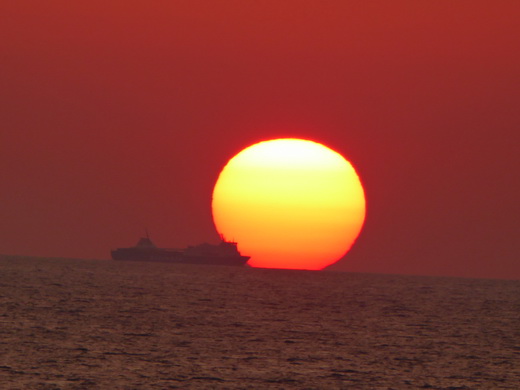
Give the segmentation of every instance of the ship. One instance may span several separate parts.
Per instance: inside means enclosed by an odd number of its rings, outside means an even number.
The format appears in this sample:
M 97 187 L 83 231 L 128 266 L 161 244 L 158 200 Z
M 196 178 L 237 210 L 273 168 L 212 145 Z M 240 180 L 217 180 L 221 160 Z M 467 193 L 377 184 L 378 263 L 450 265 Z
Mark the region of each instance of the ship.
M 153 243 L 147 233 L 146 237 L 141 237 L 135 246 L 126 248 L 118 248 L 111 251 L 111 257 L 115 260 L 152 262 L 179 263 L 216 265 L 239 266 L 245 265 L 251 256 L 244 256 L 238 250 L 237 243 L 228 241 L 221 237 L 221 242 L 217 245 L 205 243 L 180 249 L 166 248 L 159 248 Z

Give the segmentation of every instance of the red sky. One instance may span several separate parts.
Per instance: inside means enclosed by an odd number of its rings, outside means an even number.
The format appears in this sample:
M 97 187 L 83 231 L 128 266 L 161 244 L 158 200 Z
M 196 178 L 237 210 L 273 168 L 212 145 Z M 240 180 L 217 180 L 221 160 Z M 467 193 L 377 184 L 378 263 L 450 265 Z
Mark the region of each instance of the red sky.
M 332 268 L 350 271 L 520 279 L 520 135 L 520 3 L 516 1 L 275 1 L 102 1 L 81 2 L 59 1 L 16 1 L 0 3 L 0 253 L 11 254 L 92 258 L 108 258 L 110 248 L 133 245 L 146 226 L 159 246 L 179 246 L 219 240 L 211 219 L 211 192 L 221 168 L 236 152 L 255 142 L 276 137 L 300 137 L 322 142 L 343 154 L 355 165 L 366 187 L 368 212 L 365 228 L 350 254 Z

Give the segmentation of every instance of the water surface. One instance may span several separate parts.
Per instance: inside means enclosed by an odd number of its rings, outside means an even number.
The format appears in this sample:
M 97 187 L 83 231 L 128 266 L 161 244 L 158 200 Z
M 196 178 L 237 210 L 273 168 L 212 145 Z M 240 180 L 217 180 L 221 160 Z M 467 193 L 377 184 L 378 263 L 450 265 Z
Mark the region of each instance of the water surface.
M 154 263 L 2 257 L 0 261 L 0 389 L 100 389 L 243 388 L 454 389 L 518 389 L 520 385 L 520 281 L 377 275 Z

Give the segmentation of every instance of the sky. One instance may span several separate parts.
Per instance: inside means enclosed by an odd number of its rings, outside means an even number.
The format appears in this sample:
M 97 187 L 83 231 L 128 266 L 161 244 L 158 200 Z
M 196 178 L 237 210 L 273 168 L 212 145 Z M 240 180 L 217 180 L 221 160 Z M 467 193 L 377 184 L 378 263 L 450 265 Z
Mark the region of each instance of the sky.
M 516 1 L 261 1 L 26 1 L 0 2 L 0 254 L 108 259 L 111 248 L 134 245 L 146 228 L 158 246 L 175 247 L 219 240 L 211 216 L 211 192 L 221 170 L 230 158 L 247 146 L 270 138 L 295 137 L 318 141 L 344 155 L 356 167 L 366 191 L 367 217 L 361 234 L 351 251 L 330 269 L 359 272 L 520 279 L 520 108 L 520 3 Z

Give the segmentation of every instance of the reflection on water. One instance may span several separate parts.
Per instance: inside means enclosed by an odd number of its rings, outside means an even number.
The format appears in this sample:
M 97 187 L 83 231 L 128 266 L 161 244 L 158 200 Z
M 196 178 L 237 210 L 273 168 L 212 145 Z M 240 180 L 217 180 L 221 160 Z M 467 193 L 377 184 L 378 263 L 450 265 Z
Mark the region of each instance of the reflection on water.
M 406 389 L 429 388 L 517 388 L 520 384 L 520 328 L 517 323 L 520 310 L 520 281 L 511 281 L 356 274 L 130 262 L 5 258 L 0 258 L 0 387 L 5 388 L 190 388 L 393 388 Z

